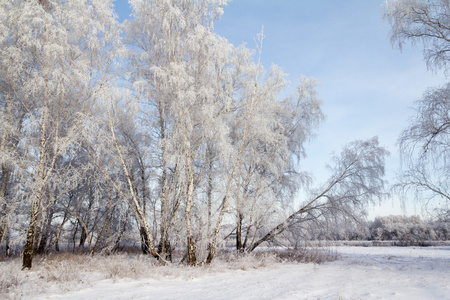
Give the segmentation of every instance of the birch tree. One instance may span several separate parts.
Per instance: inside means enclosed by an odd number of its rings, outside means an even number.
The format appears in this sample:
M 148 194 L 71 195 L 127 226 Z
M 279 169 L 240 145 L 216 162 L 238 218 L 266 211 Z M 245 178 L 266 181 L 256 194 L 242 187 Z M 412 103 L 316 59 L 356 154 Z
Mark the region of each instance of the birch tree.
M 385 18 L 391 25 L 391 41 L 401 49 L 404 44 L 410 43 L 415 45 L 421 42 L 423 46 L 424 58 L 428 67 L 435 70 L 439 69 L 448 70 L 448 64 L 450 57 L 450 50 L 449 46 L 450 38 L 450 3 L 446 0 L 388 0 L 385 5 Z
M 437 199 L 443 199 L 447 204 L 450 198 L 449 183 L 450 175 L 448 171 L 449 131 L 450 88 L 448 83 L 440 87 L 431 88 L 416 102 L 414 114 L 408 125 L 399 137 L 400 150 L 402 154 L 403 168 L 396 188 L 407 195 L 414 195 L 415 198 L 425 200 L 426 204 Z M 447 74 L 450 60 L 450 3 L 444 0 L 434 1 L 427 1 L 397 0 L 387 2 L 385 16 L 391 25 L 391 40 L 401 48 L 406 43 L 423 44 L 424 58 L 428 67 L 433 70 L 442 70 Z
M 11 199 L 10 195 L 12 176 L 14 176 L 14 170 L 22 167 L 16 163 L 19 161 L 20 153 L 18 146 L 26 113 L 22 105 L 16 101 L 15 92 L 26 81 L 29 74 L 25 74 L 21 76 L 9 68 L 9 64 L 15 62 L 12 58 L 5 54 L 0 56 L 4 59 L 0 63 L 1 68 L 0 71 L 0 117 L 1 123 L 0 132 L 1 136 L 0 143 L 0 163 L 1 167 L 0 196 L 0 245 L 1 245 L 8 230 L 8 219 L 12 209 L 10 203 Z M 0 48 L 5 52 L 10 49 L 11 45 L 15 43 L 6 36 L 2 36 Z M 6 29 L 2 33 L 6 33 Z
M 450 191 L 449 187 L 450 179 L 448 156 L 450 148 L 450 135 L 449 128 L 450 122 L 448 114 L 450 110 L 450 86 L 447 84 L 439 88 L 430 89 L 423 95 L 422 99 L 416 102 L 416 107 L 415 116 L 411 118 L 409 126 L 401 133 L 399 140 L 402 154 L 404 169 L 401 174 L 400 180 L 395 186 L 398 190 L 407 194 L 412 190 L 417 200 L 424 200 L 426 204 L 442 198 L 446 203 L 450 203 Z
M 112 18 L 111 1 L 73 1 L 69 3 L 48 0 L 43 1 L 9 2 L 1 4 L 2 25 L 5 30 L 2 39 L 8 43 L 8 48 L 2 48 L 2 59 L 9 60 L 10 72 L 3 80 L 9 84 L 13 99 L 26 113 L 24 133 L 18 144 L 28 151 L 23 163 L 26 174 L 24 185 L 32 203 L 30 218 L 23 255 L 23 268 L 31 268 L 33 254 L 39 235 L 39 224 L 46 195 L 47 186 L 52 177 L 57 160 L 68 151 L 75 142 L 84 116 L 89 115 L 93 102 L 92 96 L 94 80 L 92 71 L 95 67 L 92 58 L 99 44 L 99 39 L 112 33 L 104 31 L 105 22 L 111 22 L 108 18 Z M 14 83 L 15 78 L 27 79 L 19 87 Z
M 328 182 L 321 187 L 313 191 L 311 198 L 304 202 L 299 209 L 290 214 L 285 220 L 270 230 L 261 238 L 247 248 L 247 251 L 251 252 L 260 245 L 265 242 L 272 240 L 282 233 L 290 226 L 294 224 L 310 218 L 317 218 L 330 212 L 334 214 L 353 216 L 359 215 L 367 204 L 375 201 L 379 201 L 385 194 L 384 190 L 385 182 L 382 177 L 385 175 L 384 162 L 388 152 L 383 148 L 378 145 L 377 137 L 363 141 L 355 141 L 344 148 L 339 156 L 333 157 L 334 165 L 330 166 L 332 174 Z
M 222 13 L 226 0 L 131 0 L 134 19 L 125 22 L 122 32 L 114 14 L 112 1 L 88 0 L 64 1 L 37 1 L 0 3 L 0 95 L 1 141 L 0 242 L 5 238 L 12 211 L 18 215 L 28 214 L 22 268 L 31 268 L 33 254 L 42 253 L 64 241 L 71 250 L 109 253 L 128 242 L 127 236 L 140 240 L 142 250 L 165 263 L 172 260 L 172 250 L 176 247 L 186 250 L 185 260 L 194 267 L 199 261 L 212 262 L 220 242 L 220 231 L 229 218 L 236 224 L 237 249 L 251 251 L 261 243 L 272 239 L 291 224 L 317 211 L 344 211 L 351 215 L 359 204 L 378 195 L 383 153 L 376 140 L 355 143 L 346 150 L 336 165 L 336 174 L 322 193 L 273 230 L 268 227 L 284 215 L 298 188 L 307 177 L 299 169 L 299 163 L 306 153 L 304 147 L 324 118 L 316 91 L 316 81 L 302 76 L 292 96 L 284 96 L 289 86 L 286 75 L 276 65 L 266 70 L 261 63 L 264 34 L 259 35 L 256 55 L 244 45 L 236 47 L 213 32 L 213 25 Z M 263 230 L 270 235 L 257 240 Z M 363 188 L 373 188 L 372 194 Z
M 320 109 L 321 101 L 318 97 L 315 88 L 317 84 L 316 80 L 304 77 L 300 77 L 298 86 L 294 94 L 285 98 L 276 99 L 287 83 L 283 83 L 284 74 L 280 70 L 276 70 L 272 73 L 278 73 L 278 80 L 269 79 L 264 83 L 270 86 L 268 90 L 274 91 L 271 101 L 271 107 L 268 102 L 261 105 L 270 116 L 267 120 L 270 127 L 266 129 L 273 137 L 277 136 L 278 143 L 269 142 L 260 137 L 254 142 L 255 148 L 250 148 L 245 159 L 244 168 L 246 175 L 240 177 L 243 181 L 241 197 L 244 202 L 238 203 L 237 220 L 237 247 L 241 252 L 246 248 L 247 242 L 253 241 L 260 229 L 268 225 L 267 221 L 290 205 L 297 191 L 301 187 L 302 183 L 306 183 L 308 176 L 298 169 L 298 163 L 305 155 L 304 147 L 307 141 L 312 138 L 324 116 Z M 242 242 L 241 222 L 244 217 L 248 218 L 245 223 L 246 231 L 244 239 Z M 242 208 L 247 211 L 247 216 L 241 212 Z M 279 82 L 279 87 L 274 86 L 274 82 Z M 258 129 L 261 136 L 262 129 Z M 264 92 L 267 98 L 268 92 Z M 265 133 L 266 137 L 271 135 Z M 252 233 L 253 238 L 248 234 Z
M 220 77 L 228 58 L 226 49 L 231 47 L 224 40 L 217 37 L 212 33 L 212 21 L 221 14 L 221 7 L 226 1 L 131 1 L 135 19 L 127 24 L 128 42 L 133 46 L 130 58 L 130 69 L 137 94 L 142 102 L 143 110 L 150 125 L 157 149 L 159 163 L 160 185 L 160 250 L 164 256 L 170 246 L 167 242 L 170 228 L 180 205 L 180 200 L 184 199 L 186 237 L 190 264 L 196 264 L 195 243 L 192 232 L 191 211 L 195 196 L 195 160 L 202 145 L 207 138 L 223 139 L 225 133 L 218 127 L 220 116 L 216 116 L 224 106 L 226 99 L 224 88 L 220 86 L 224 82 Z M 176 182 L 185 182 L 185 190 L 177 193 L 174 192 Z M 216 133 L 210 129 L 218 129 Z

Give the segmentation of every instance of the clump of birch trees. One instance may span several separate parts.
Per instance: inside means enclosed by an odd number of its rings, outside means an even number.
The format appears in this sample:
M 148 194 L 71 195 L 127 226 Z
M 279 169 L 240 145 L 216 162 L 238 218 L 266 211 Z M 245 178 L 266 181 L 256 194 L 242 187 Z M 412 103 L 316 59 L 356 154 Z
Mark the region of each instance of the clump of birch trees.
M 33 256 L 51 251 L 86 251 L 90 253 L 109 253 L 137 243 L 142 251 L 165 263 L 172 261 L 173 250 L 178 249 L 185 252 L 183 260 L 191 265 L 212 261 L 222 240 L 223 228 L 234 228 L 237 251 L 251 251 L 265 241 L 269 241 L 294 224 L 339 213 L 346 216 L 360 215 L 366 203 L 382 196 L 385 150 L 379 146 L 376 138 L 352 143 L 335 159 L 331 179 L 293 210 L 293 198 L 308 177 L 299 170 L 299 162 L 305 155 L 305 145 L 324 118 L 314 79 L 300 77 L 292 95 L 285 96 L 289 84 L 283 71 L 275 66 L 265 70 L 260 61 L 264 36 L 261 31 L 255 53 L 244 46 L 235 46 L 213 32 L 213 24 L 222 14 L 226 0 L 129 0 L 134 16 L 123 24 L 118 23 L 112 0 L 33 0 L 29 1 L 3 1 L 0 5 L 0 189 L 0 243 L 7 253 L 14 247 L 21 247 L 24 268 L 31 268 Z

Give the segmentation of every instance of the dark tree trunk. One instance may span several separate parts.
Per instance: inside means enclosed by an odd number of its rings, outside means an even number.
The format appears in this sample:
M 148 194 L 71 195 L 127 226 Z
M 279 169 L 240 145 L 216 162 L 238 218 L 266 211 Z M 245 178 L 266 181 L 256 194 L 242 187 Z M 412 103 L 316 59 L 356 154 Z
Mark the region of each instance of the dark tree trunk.
M 37 254 L 44 254 L 44 253 L 46 249 L 48 239 L 51 232 L 51 224 L 53 217 L 54 209 L 53 205 L 50 206 L 47 211 L 45 226 L 44 227 L 39 245 L 37 249 Z
M 33 247 L 33 255 L 37 254 L 38 245 L 39 243 L 39 239 L 41 235 L 41 231 L 42 213 L 41 209 L 39 206 L 38 210 L 36 222 L 34 238 Z
M 170 242 L 165 238 L 158 244 L 158 253 L 162 259 L 172 262 L 172 250 Z
M 126 230 L 126 228 L 128 220 L 130 210 L 128 209 L 126 213 L 125 220 L 124 219 L 123 225 L 116 240 L 112 251 L 118 251 L 119 249 L 120 243 L 123 236 Z
M 76 242 L 78 230 L 78 220 L 76 223 L 76 226 L 75 226 L 72 238 L 72 243 L 73 247 L 72 251 L 75 252 L 76 246 Z
M 45 253 L 48 238 L 48 234 L 46 231 L 44 235 L 44 232 L 43 234 L 40 241 L 39 245 L 37 249 L 37 254 L 44 254 L 44 251 Z
M 110 220 L 112 213 L 113 208 L 112 205 L 112 197 L 110 194 L 110 201 L 108 210 L 104 223 L 100 232 L 97 236 L 97 238 L 93 248 L 91 251 L 91 255 L 94 255 L 98 245 L 99 245 L 99 243 L 103 238 L 103 234 L 104 236 L 105 232 L 109 232 L 109 230 L 107 230 L 109 224 L 109 228 L 110 226 Z
M 35 239 L 35 235 L 36 223 L 38 218 L 39 210 L 39 200 L 35 199 L 33 203 L 32 208 L 30 219 L 30 223 L 27 232 L 25 245 L 23 251 L 23 259 L 22 270 L 27 269 L 31 269 L 32 265 L 33 254 L 33 248 Z
M 243 215 L 239 212 L 238 212 L 237 216 L 237 220 L 236 237 L 236 250 L 239 252 L 243 252 L 242 237 L 242 223 Z
M 145 254 L 149 254 L 150 252 L 150 248 L 149 243 L 148 236 L 144 227 L 142 226 L 140 227 L 141 245 L 141 249 L 144 255 Z
M 247 228 L 244 240 L 243 245 L 242 244 L 243 249 L 246 249 L 248 240 L 250 233 L 251 227 L 253 227 L 249 224 L 247 227 Z M 251 218 L 250 219 L 251 221 Z
M 6 234 L 5 243 L 5 252 L 6 256 L 10 256 L 11 255 L 10 250 L 10 237 L 9 228 L 7 228 L 6 231 L 5 236 Z
M 55 235 L 55 242 L 54 240 L 55 247 L 55 251 L 59 252 L 60 251 L 59 244 L 59 240 L 61 232 L 63 229 L 64 224 L 69 220 L 68 217 L 68 213 L 66 210 L 64 213 L 64 217 L 62 222 L 56 234 Z
M 87 238 L 87 234 L 88 235 L 84 226 L 83 227 L 81 223 L 80 225 L 81 229 L 81 233 L 79 245 L 79 248 L 84 249 L 84 245 Z

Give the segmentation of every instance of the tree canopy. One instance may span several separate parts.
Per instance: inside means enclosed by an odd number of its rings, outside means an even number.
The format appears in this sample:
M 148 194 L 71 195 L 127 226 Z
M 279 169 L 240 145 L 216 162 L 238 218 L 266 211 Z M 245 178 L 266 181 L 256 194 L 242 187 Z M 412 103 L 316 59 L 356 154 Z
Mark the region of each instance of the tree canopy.
M 305 144 L 313 137 L 324 118 L 314 79 L 300 76 L 296 87 L 291 89 L 285 73 L 275 65 L 267 69 L 260 63 L 265 32 L 258 34 L 256 53 L 243 45 L 236 47 L 214 32 L 213 24 L 222 14 L 226 0 L 130 0 L 134 17 L 119 25 L 111 0 L 78 0 L 72 1 L 36 0 L 32 1 L 8 1 L 0 3 L 0 165 L 0 246 L 4 242 L 7 250 L 23 244 L 23 268 L 31 269 L 33 256 L 54 249 L 108 253 L 139 242 L 143 253 L 150 254 L 164 263 L 171 262 L 173 249 L 183 249 L 187 255 L 181 260 L 193 265 L 203 261 L 210 263 L 223 240 L 224 230 L 230 224 L 237 236 L 236 247 L 238 251 L 251 251 L 303 218 L 326 218 L 332 215 L 363 216 L 365 203 L 379 199 L 383 194 L 384 160 L 387 154 L 376 138 L 352 143 L 335 159 L 330 180 L 298 209 L 293 209 L 296 192 L 308 180 L 298 165 L 306 154 Z

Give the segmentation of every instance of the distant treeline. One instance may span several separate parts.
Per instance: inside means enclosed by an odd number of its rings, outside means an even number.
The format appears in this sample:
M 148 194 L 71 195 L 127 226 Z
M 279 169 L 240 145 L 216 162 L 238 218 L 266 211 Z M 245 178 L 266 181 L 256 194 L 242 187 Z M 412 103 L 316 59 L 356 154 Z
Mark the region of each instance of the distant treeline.
M 309 240 L 323 240 L 344 241 L 349 240 L 390 241 L 408 241 L 412 242 L 427 241 L 446 241 L 450 240 L 450 219 L 448 215 L 440 216 L 430 220 L 423 220 L 418 216 L 404 216 L 393 215 L 389 216 L 377 217 L 374 220 L 363 223 L 347 222 L 341 221 L 320 226 L 304 230 L 303 238 Z

